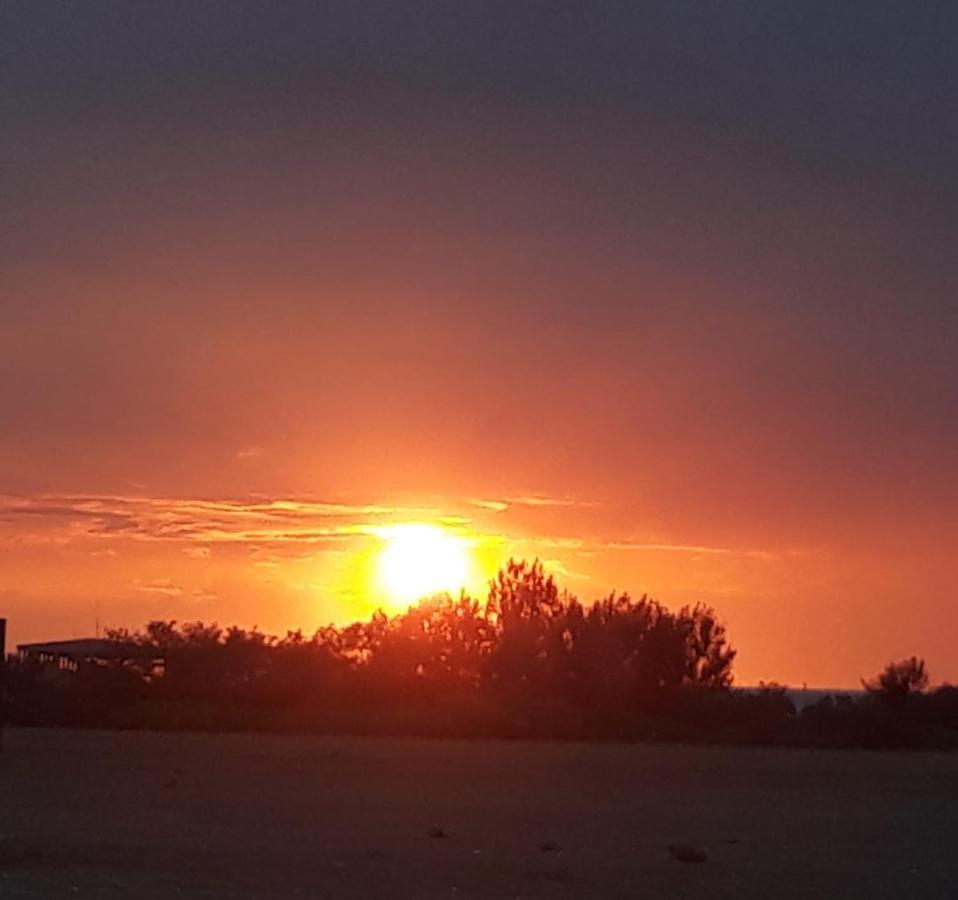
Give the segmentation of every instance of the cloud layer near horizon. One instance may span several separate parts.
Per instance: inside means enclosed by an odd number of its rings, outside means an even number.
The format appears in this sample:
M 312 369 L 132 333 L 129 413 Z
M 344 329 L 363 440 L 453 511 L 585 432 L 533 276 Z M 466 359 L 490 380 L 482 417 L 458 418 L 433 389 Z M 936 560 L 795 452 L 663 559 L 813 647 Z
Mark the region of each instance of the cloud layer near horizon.
M 42 494 L 33 496 L 0 495 L 0 540 L 12 545 L 64 544 L 74 540 L 122 538 L 143 541 L 169 541 L 181 543 L 188 555 L 203 556 L 214 544 L 241 544 L 278 550 L 284 545 L 311 545 L 349 541 L 359 536 L 376 536 L 384 524 L 403 522 L 432 522 L 454 530 L 466 530 L 504 543 L 515 542 L 520 535 L 501 534 L 510 511 L 524 508 L 534 510 L 597 507 L 597 502 L 537 496 L 523 496 L 504 499 L 445 501 L 445 509 L 432 505 L 383 505 L 324 501 L 312 497 L 254 498 L 208 498 Z M 535 532 L 524 537 L 545 548 L 560 548 L 593 552 L 598 549 L 657 551 L 773 558 L 768 550 L 747 550 L 680 543 L 611 539 Z M 474 522 L 468 514 L 473 507 L 486 514 L 482 522 Z

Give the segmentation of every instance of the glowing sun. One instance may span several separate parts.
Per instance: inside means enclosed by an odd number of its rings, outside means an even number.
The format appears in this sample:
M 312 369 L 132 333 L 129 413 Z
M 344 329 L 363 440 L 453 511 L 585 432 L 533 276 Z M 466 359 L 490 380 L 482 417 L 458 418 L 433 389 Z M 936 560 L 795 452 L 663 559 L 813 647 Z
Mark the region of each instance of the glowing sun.
M 398 606 L 410 604 L 422 598 L 445 592 L 456 594 L 472 580 L 472 559 L 468 541 L 464 538 L 432 525 L 422 524 L 402 524 L 382 528 L 378 533 L 384 540 L 384 545 L 377 558 L 378 584 L 392 603 Z

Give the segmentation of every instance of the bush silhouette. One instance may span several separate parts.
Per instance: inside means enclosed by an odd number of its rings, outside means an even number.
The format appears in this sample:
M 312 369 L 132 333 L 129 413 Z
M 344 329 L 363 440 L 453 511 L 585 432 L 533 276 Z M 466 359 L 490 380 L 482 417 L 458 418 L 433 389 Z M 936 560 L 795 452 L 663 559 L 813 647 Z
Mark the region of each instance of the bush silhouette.
M 883 671 L 873 678 L 862 683 L 867 691 L 889 701 L 899 701 L 916 692 L 922 692 L 927 689 L 929 682 L 924 660 L 914 656 L 909 659 L 889 663 Z

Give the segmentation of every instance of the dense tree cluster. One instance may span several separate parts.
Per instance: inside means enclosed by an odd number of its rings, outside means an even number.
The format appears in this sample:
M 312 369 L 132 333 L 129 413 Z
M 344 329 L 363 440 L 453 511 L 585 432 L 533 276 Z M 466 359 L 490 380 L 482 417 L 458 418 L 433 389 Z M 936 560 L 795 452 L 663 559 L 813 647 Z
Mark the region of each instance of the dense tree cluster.
M 484 603 L 469 596 L 428 598 L 394 618 L 377 611 L 368 621 L 276 638 L 259 632 L 200 623 L 150 622 L 141 632 L 113 631 L 110 636 L 117 646 L 132 648 L 128 657 L 87 663 L 67 672 L 15 660 L 8 675 L 11 719 L 26 724 L 67 724 L 133 727 L 594 738 L 657 738 L 835 745 L 948 745 L 958 742 L 958 689 L 944 688 L 928 694 L 924 664 L 916 658 L 892 665 L 871 683 L 863 700 L 832 696 L 798 712 L 783 688 L 770 684 L 757 691 L 731 690 L 734 652 L 713 610 L 703 604 L 672 611 L 650 598 L 613 594 L 588 606 L 560 588 L 540 563 L 510 562 L 495 578 Z
M 495 578 L 484 603 L 467 595 L 430 597 L 393 618 L 377 611 L 368 621 L 321 629 L 310 637 L 294 631 L 279 639 L 254 631 L 198 623 L 152 622 L 139 632 L 112 631 L 112 640 L 146 652 L 118 662 L 84 666 L 66 677 L 45 680 L 21 666 L 10 674 L 15 717 L 21 720 L 111 721 L 125 724 L 194 727 L 250 727 L 360 731 L 577 735 L 593 733 L 631 733 L 652 716 L 667 716 L 687 693 L 728 691 L 734 654 L 713 611 L 702 605 L 673 612 L 650 598 L 615 594 L 588 606 L 561 589 L 540 564 L 511 561 Z

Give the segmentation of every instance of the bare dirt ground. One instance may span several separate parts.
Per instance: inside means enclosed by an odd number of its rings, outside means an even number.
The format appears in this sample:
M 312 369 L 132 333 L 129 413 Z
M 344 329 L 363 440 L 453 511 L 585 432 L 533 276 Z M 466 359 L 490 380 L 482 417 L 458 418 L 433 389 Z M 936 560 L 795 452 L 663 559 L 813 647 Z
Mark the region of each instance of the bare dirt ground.
M 946 755 L 615 745 L 7 730 L 0 765 L 0 897 L 453 898 L 609 897 L 613 898 L 958 897 L 958 757 Z M 668 846 L 683 845 L 708 853 L 705 862 L 680 862 Z

